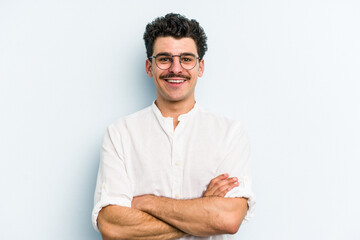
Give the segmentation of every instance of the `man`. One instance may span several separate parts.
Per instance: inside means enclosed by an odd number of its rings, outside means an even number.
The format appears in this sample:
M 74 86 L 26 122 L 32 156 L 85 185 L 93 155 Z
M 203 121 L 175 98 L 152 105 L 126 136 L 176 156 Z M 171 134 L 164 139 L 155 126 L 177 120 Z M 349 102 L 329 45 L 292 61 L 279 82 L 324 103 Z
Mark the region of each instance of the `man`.
M 109 126 L 103 143 L 92 218 L 95 229 L 99 229 L 104 239 L 196 239 L 201 236 L 210 239 L 234 239 L 233 234 L 237 232 L 243 219 L 249 218 L 252 213 L 254 202 L 250 177 L 250 153 L 247 135 L 239 123 L 213 114 L 204 110 L 196 104 L 194 91 L 198 77 L 202 77 L 204 70 L 204 62 L 203 57 L 207 49 L 205 33 L 197 21 L 188 19 L 178 14 L 168 14 L 147 25 L 144 38 L 147 51 L 146 70 L 148 76 L 153 78 L 156 87 L 157 97 L 152 106 L 124 118 Z

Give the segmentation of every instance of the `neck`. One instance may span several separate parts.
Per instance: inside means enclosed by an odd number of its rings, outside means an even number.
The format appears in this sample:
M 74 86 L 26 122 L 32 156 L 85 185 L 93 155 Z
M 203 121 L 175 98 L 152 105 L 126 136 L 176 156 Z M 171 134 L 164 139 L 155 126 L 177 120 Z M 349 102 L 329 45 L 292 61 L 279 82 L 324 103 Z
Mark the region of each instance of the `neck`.
M 155 102 L 156 105 L 159 109 L 161 113 L 164 117 L 170 117 L 174 119 L 174 128 L 177 126 L 178 122 L 178 117 L 183 114 L 187 113 L 193 108 L 195 104 L 195 100 L 194 98 L 184 101 L 175 102 L 165 101 L 159 98 L 157 98 Z

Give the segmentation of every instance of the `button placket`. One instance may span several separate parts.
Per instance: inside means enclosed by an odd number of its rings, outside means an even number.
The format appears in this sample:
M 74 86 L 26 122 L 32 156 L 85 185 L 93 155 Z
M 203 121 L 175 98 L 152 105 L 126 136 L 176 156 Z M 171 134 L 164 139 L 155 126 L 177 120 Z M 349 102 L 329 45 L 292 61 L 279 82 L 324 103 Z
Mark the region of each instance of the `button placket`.
M 182 175 L 181 160 L 179 154 L 179 137 L 177 133 L 176 135 L 176 130 L 175 132 L 172 145 L 172 159 L 173 179 L 173 186 L 172 197 L 177 199 L 181 198 L 181 185 Z

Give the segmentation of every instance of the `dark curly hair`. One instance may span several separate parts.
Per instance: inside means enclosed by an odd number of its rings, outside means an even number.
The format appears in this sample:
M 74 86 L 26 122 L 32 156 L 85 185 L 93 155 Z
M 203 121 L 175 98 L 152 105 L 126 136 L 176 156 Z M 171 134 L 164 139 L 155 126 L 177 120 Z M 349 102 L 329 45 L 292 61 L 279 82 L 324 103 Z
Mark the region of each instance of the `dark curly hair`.
M 207 38 L 203 29 L 196 20 L 192 19 L 190 20 L 184 16 L 177 14 L 173 13 L 169 13 L 163 17 L 159 17 L 147 25 L 143 37 L 145 44 L 148 59 L 152 56 L 153 52 L 154 43 L 157 37 L 165 37 L 170 36 L 178 39 L 186 37 L 190 37 L 194 40 L 196 44 L 199 57 L 202 59 L 205 54 L 207 50 Z

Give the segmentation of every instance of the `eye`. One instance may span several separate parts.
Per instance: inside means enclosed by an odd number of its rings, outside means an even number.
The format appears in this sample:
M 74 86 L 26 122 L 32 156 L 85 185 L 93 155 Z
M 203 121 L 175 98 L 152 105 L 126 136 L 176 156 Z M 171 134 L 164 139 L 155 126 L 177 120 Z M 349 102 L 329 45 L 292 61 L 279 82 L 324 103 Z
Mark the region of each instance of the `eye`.
M 181 62 L 185 63 L 189 63 L 195 60 L 196 59 L 192 56 L 190 55 L 188 56 L 182 56 L 181 58 Z
M 158 56 L 157 58 L 158 62 L 165 63 L 173 61 L 172 60 L 172 58 L 168 56 Z

